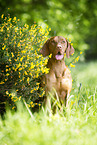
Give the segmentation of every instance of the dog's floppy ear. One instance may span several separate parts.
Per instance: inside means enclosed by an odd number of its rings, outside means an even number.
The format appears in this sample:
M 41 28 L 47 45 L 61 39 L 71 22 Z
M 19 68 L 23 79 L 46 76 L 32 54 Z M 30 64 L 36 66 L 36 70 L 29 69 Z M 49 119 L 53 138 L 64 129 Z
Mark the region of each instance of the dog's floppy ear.
M 49 49 L 49 40 L 51 39 L 48 39 L 43 46 L 40 51 L 40 52 L 44 57 L 49 55 L 50 54 Z
M 72 45 L 67 41 L 67 44 L 66 55 L 68 59 L 70 55 L 74 53 L 74 49 Z

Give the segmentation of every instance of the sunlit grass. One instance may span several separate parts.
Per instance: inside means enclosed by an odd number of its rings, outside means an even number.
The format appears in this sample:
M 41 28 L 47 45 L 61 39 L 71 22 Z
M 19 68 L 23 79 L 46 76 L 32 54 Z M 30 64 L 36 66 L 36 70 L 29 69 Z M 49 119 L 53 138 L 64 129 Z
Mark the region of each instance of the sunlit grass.
M 96 145 L 97 133 L 97 91 L 96 84 L 97 80 L 96 75 L 96 71 L 97 62 L 93 62 L 89 63 L 79 63 L 76 67 L 72 69 L 72 76 L 75 80 L 73 82 L 73 86 L 75 86 L 71 93 L 69 104 L 69 109 L 65 109 L 61 115 L 59 111 L 56 115 L 49 116 L 44 112 L 41 109 L 39 113 L 30 114 L 26 107 L 19 102 L 18 105 L 18 109 L 16 112 L 12 112 L 8 110 L 7 111 L 6 115 L 4 120 L 0 119 L 0 144 L 3 145 L 7 144 L 8 145 L 22 145 L 33 145 L 65 145 L 92 145 L 90 144 Z M 78 86 L 81 82 L 83 86 Z M 94 83 L 94 84 L 90 81 L 91 79 Z M 93 70 L 93 74 L 91 70 L 91 68 Z M 86 78 L 87 74 L 89 76 Z M 73 77 L 76 76 L 75 78 Z
M 74 68 L 71 70 L 72 76 L 74 80 L 74 82 L 75 80 L 78 85 L 78 83 L 82 83 L 83 86 L 87 85 L 88 86 L 91 88 L 95 88 L 97 85 L 97 61 L 92 61 L 94 62 L 79 63 L 77 64 L 76 62 L 75 68 Z

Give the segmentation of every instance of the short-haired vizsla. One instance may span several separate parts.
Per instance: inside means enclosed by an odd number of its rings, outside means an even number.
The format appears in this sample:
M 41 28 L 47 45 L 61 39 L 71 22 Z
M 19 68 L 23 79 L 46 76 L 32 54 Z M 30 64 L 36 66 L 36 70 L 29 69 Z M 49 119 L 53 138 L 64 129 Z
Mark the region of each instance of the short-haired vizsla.
M 52 92 L 53 88 L 56 90 L 59 100 L 61 103 L 64 102 L 64 104 L 68 105 L 68 97 L 69 97 L 72 86 L 72 78 L 69 70 L 65 64 L 64 59 L 64 54 L 65 52 L 68 59 L 70 55 L 74 53 L 74 49 L 73 47 L 64 37 L 60 36 L 54 36 L 47 40 L 40 51 L 40 52 L 44 57 L 50 55 L 48 54 L 52 54 L 52 57 L 48 59 L 47 67 L 50 69 L 48 74 L 43 75 L 42 80 L 41 78 L 41 83 L 42 87 L 45 87 L 46 84 L 45 92 L 46 91 L 46 99 L 45 103 L 48 104 L 48 105 L 51 110 L 51 104 L 50 99 L 48 99 L 49 96 L 47 94 L 50 92 Z M 55 94 L 54 95 L 53 93 L 54 97 L 56 97 Z M 43 82 L 45 82 L 45 86 L 44 84 Z

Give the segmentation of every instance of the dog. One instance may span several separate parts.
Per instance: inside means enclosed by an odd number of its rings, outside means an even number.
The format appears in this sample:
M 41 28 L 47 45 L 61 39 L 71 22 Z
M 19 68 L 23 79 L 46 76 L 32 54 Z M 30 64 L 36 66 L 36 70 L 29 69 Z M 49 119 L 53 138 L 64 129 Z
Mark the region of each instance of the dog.
M 65 64 L 64 59 L 65 52 L 68 59 L 70 55 L 74 53 L 74 49 L 72 45 L 67 41 L 67 39 L 61 36 L 54 36 L 47 40 L 45 44 L 43 46 L 40 51 L 41 54 L 45 57 L 51 54 L 52 54 L 51 59 L 50 57 L 47 64 L 47 68 L 49 68 L 49 73 L 42 76 L 41 81 L 41 86 L 44 87 L 45 87 L 46 97 L 45 102 L 47 106 L 51 109 L 51 99 L 49 97 L 49 92 L 53 94 L 56 99 L 56 94 L 52 93 L 53 91 L 53 87 L 56 90 L 59 100 L 61 103 L 66 105 L 67 107 L 68 105 L 68 98 L 70 94 L 72 86 L 72 78 L 70 72 L 70 71 Z

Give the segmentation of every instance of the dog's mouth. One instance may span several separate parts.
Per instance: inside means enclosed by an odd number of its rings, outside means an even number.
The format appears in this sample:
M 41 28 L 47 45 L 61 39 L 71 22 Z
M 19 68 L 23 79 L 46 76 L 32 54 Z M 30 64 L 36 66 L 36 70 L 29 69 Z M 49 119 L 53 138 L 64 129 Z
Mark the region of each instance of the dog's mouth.
M 65 56 L 59 52 L 55 55 L 55 58 L 58 60 L 60 60 Z

